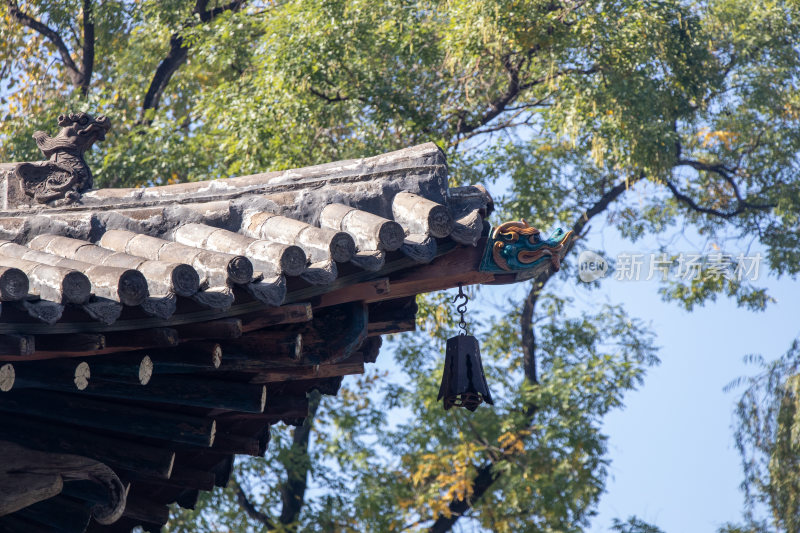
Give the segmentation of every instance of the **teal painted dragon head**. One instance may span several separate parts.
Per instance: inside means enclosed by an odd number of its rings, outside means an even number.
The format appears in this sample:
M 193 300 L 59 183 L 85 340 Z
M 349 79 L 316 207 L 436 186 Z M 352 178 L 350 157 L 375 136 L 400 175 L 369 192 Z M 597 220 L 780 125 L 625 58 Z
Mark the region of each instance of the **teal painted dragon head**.
M 548 262 L 555 271 L 559 270 L 561 260 L 566 252 L 570 241 L 573 235 L 572 231 L 565 232 L 559 228 L 548 239 L 542 239 L 540 231 L 523 220 L 504 223 L 494 229 L 488 243 L 481 265 L 481 270 L 487 272 L 525 272 L 538 269 Z

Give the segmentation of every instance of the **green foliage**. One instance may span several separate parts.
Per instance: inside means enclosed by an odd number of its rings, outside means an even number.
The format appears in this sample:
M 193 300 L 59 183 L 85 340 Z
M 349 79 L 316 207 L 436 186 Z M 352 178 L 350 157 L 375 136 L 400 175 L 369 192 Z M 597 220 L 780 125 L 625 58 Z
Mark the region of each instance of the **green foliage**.
M 612 528 L 613 531 L 620 533 L 663 533 L 663 531 L 657 527 L 647 523 L 636 517 L 629 517 L 628 521 L 623 522 L 615 518 Z
M 759 372 L 753 377 L 739 379 L 729 385 L 731 389 L 744 386 L 744 390 L 737 404 L 736 414 L 737 420 L 736 443 L 742 458 L 745 477 L 743 484 L 747 506 L 745 526 L 731 526 L 731 531 L 738 527 L 756 531 L 774 531 L 794 533 L 800 531 L 800 478 L 796 475 L 800 464 L 800 343 L 796 340 L 783 356 L 769 363 L 759 356 L 750 356 L 746 360 L 758 367 Z M 759 515 L 766 509 L 770 515 L 768 520 Z
M 422 530 L 439 514 L 448 515 L 447 504 L 455 497 L 471 497 L 473 475 L 481 468 L 490 468 L 499 478 L 475 504 L 470 516 L 482 527 L 498 531 L 577 531 L 586 524 L 603 489 L 606 472 L 606 437 L 600 430 L 601 419 L 610 409 L 621 406 L 623 394 L 641 383 L 646 368 L 657 361 L 651 333 L 617 307 L 604 307 L 596 312 L 564 317 L 566 301 L 546 297 L 544 313 L 551 317 L 540 326 L 541 369 L 544 377 L 537 387 L 523 380 L 519 344 L 518 314 L 511 307 L 509 314 L 489 323 L 480 335 L 483 359 L 496 405 L 471 413 L 460 410 L 443 411 L 437 398 L 445 340 L 456 333 L 455 328 L 429 314 L 420 331 L 396 338 L 390 347 L 395 355 L 394 367 L 404 371 L 396 380 L 371 372 L 345 385 L 337 398 L 326 398 L 314 425 L 314 445 L 311 453 L 312 475 L 319 495 L 308 497 L 299 526 L 301 530 L 374 531 Z M 242 528 L 243 514 L 230 515 L 223 510 L 237 506 L 234 490 L 218 491 L 200 516 L 214 508 L 215 524 L 195 521 L 196 512 L 171 524 L 170 531 L 213 531 L 215 527 L 258 531 L 258 522 Z M 276 430 L 265 461 L 253 459 L 238 462 L 237 480 L 255 480 L 260 490 L 272 490 L 275 475 L 266 465 L 285 462 L 285 432 Z M 275 520 L 278 499 L 266 492 L 261 509 Z
M 584 234 L 589 224 L 611 223 L 630 241 L 688 229 L 713 242 L 730 242 L 762 252 L 772 274 L 795 276 L 800 270 L 800 187 L 797 182 L 800 141 L 800 3 L 789 0 L 402 0 L 246 1 L 236 10 L 221 0 L 119 0 L 92 3 L 96 37 L 93 74 L 84 92 L 51 40 L 21 24 L 6 1 L 0 9 L 0 161 L 38 159 L 31 132 L 55 129 L 53 117 L 70 109 L 110 115 L 115 129 L 88 156 L 99 186 L 139 186 L 231 176 L 372 155 L 431 140 L 447 151 L 452 184 L 498 181 L 497 219 L 525 219 L 543 230 L 557 225 Z M 307 459 L 295 455 L 291 430 L 275 430 L 267 461 L 243 460 L 236 467 L 237 486 L 205 496 L 197 512 L 179 515 L 170 526 L 173 531 L 261 530 L 277 524 L 285 465 L 310 466 L 314 488 L 299 518 L 304 529 L 357 530 L 417 529 L 448 513 L 447 499 L 470 495 L 484 466 L 498 479 L 471 505 L 470 518 L 482 527 L 500 530 L 577 530 L 586 524 L 605 482 L 605 441 L 598 422 L 639 380 L 652 358 L 653 344 L 641 326 L 613 307 L 573 318 L 548 284 L 532 312 L 542 380 L 537 386 L 522 378 L 521 303 L 510 303 L 482 334 L 489 375 L 498 397 L 498 407 L 473 413 L 440 413 L 435 399 L 442 341 L 454 326 L 440 295 L 423 301 L 424 331 L 395 342 L 397 376 L 370 375 L 346 385 L 339 398 L 322 400 Z M 767 498 L 779 528 L 794 529 L 796 481 L 779 477 L 794 466 L 793 432 L 775 428 L 794 426 L 794 412 L 784 403 L 786 370 L 764 396 L 752 397 L 738 438 L 753 459 L 745 462 L 750 499 Z M 664 283 L 662 296 L 689 309 L 723 295 L 750 309 L 761 309 L 772 300 L 763 289 L 742 281 L 698 279 L 687 283 Z M 59 34 L 76 64 L 84 57 L 82 1 L 26 0 L 17 5 Z M 176 38 L 187 54 L 167 82 L 158 106 L 143 105 L 160 66 L 168 65 Z M 262 514 L 241 513 L 238 486 Z M 622 531 L 649 531 L 650 526 L 633 519 L 615 526 Z M 560 278 L 571 272 L 568 258 Z

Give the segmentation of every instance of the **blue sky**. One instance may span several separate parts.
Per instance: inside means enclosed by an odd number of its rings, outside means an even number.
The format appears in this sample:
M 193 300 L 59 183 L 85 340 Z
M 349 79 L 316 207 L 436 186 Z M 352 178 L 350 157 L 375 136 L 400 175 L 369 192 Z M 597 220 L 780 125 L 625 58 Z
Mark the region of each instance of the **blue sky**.
M 779 280 L 763 278 L 777 302 L 759 314 L 735 307 L 735 302 L 724 298 L 689 313 L 659 299 L 656 283 L 605 280 L 604 290 L 612 300 L 624 304 L 629 313 L 650 322 L 659 337 L 661 365 L 651 370 L 641 388 L 627 396 L 625 408 L 609 414 L 604 427 L 610 438 L 611 476 L 592 531 L 607 531 L 613 517 L 624 517 L 634 514 L 668 532 L 714 531 L 727 521 L 740 519 L 743 500 L 738 488 L 742 474 L 732 435 L 733 412 L 739 391 L 724 392 L 722 388 L 737 376 L 754 374 L 755 368 L 742 363 L 742 356 L 758 352 L 770 360 L 785 352 L 793 338 L 800 334 L 800 283 L 789 279 Z
M 766 287 L 776 302 L 760 313 L 737 307 L 736 302 L 723 296 L 689 312 L 674 303 L 664 302 L 658 292 L 658 281 L 618 281 L 612 271 L 601 281 L 598 290 L 581 291 L 576 268 L 572 268 L 576 281 L 563 284 L 564 295 L 574 297 L 576 310 L 585 310 L 604 303 L 621 304 L 629 315 L 640 319 L 655 333 L 661 364 L 650 369 L 640 390 L 627 393 L 624 407 L 608 415 L 603 428 L 608 437 L 610 465 L 606 489 L 589 531 L 593 533 L 608 532 L 614 518 L 624 519 L 634 515 L 661 528 L 665 533 L 716 532 L 724 523 L 740 521 L 743 507 L 742 472 L 733 437 L 733 413 L 740 390 L 724 392 L 723 388 L 738 376 L 754 374 L 758 369 L 743 362 L 744 355 L 759 353 L 769 361 L 783 354 L 800 332 L 800 281 L 769 276 L 763 259 L 755 286 Z M 749 239 L 737 239 L 716 243 L 689 230 L 668 232 L 659 238 L 645 238 L 633 244 L 614 229 L 598 219 L 584 241 L 587 248 L 614 262 L 619 253 L 643 253 L 646 259 L 663 244 L 669 254 L 706 254 L 715 252 L 711 245 L 717 243 L 721 251 L 753 257 L 757 251 Z M 510 292 L 522 300 L 526 283 L 505 287 L 486 287 L 480 294 L 484 304 L 503 301 Z M 641 183 L 622 200 L 635 208 L 642 195 L 659 194 L 656 186 Z M 502 176 L 489 189 L 497 197 L 509 186 L 508 177 Z M 577 253 L 566 259 L 575 266 Z M 547 235 L 553 228 L 540 228 Z
M 630 316 L 643 320 L 656 334 L 661 364 L 650 369 L 641 388 L 626 395 L 624 408 L 612 412 L 605 420 L 604 431 L 609 437 L 610 478 L 589 532 L 596 533 L 609 531 L 614 518 L 625 519 L 633 514 L 669 533 L 715 532 L 724 524 L 741 520 L 744 499 L 739 487 L 743 476 L 733 438 L 734 409 L 740 390 L 724 392 L 723 388 L 738 376 L 754 374 L 758 369 L 743 362 L 744 355 L 758 353 L 770 360 L 784 353 L 794 338 L 800 335 L 800 281 L 768 277 L 763 260 L 756 286 L 766 286 L 777 301 L 760 313 L 737 307 L 736 302 L 723 296 L 689 312 L 674 303 L 664 302 L 658 292 L 659 284 L 654 281 L 619 281 L 611 272 L 594 291 L 580 290 L 576 268 L 572 268 L 576 281 L 564 284 L 565 295 L 573 297 L 575 310 L 587 309 L 607 302 L 622 304 Z M 621 237 L 615 229 L 598 225 L 586 238 L 587 247 L 612 260 L 620 253 L 649 253 L 658 249 L 658 243 L 650 238 L 633 244 Z M 511 294 L 521 298 L 528 284 L 519 284 L 503 287 L 485 287 L 469 307 L 484 313 Z M 676 232 L 669 237 L 668 253 L 709 253 L 709 240 Z M 724 251 L 736 254 L 746 248 L 743 240 L 721 245 Z
M 743 501 L 739 486 L 743 476 L 733 439 L 733 413 L 738 391 L 724 392 L 722 388 L 738 376 L 754 374 L 756 369 L 743 363 L 743 356 L 758 352 L 770 360 L 785 352 L 794 338 L 800 334 L 800 282 L 767 276 L 762 264 L 758 285 L 766 285 L 777 302 L 763 312 L 753 312 L 737 307 L 735 302 L 724 297 L 689 312 L 660 298 L 657 281 L 618 281 L 613 273 L 602 280 L 600 289 L 590 292 L 575 290 L 576 308 L 588 308 L 605 301 L 622 304 L 630 315 L 642 319 L 657 335 L 661 364 L 649 371 L 643 386 L 627 395 L 625 408 L 613 412 L 607 417 L 604 428 L 609 437 L 610 477 L 590 532 L 609 531 L 613 519 L 636 515 L 670 533 L 715 531 L 726 522 L 740 520 Z M 649 252 L 655 249 L 655 243 L 642 242 L 635 245 L 623 240 L 614 229 L 607 228 L 587 236 L 588 247 L 613 260 L 619 252 Z M 679 238 L 667 248 L 670 253 L 703 253 L 705 241 L 695 238 Z

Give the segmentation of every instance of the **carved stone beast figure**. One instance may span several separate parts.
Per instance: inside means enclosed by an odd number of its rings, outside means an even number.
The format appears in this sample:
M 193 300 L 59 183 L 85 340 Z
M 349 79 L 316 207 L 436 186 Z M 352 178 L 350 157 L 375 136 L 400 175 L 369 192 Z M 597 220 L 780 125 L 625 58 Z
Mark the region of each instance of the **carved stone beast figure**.
M 62 128 L 54 138 L 42 131 L 36 131 L 33 136 L 47 161 L 28 163 L 20 163 L 14 170 L 21 183 L 25 193 L 41 204 L 63 199 L 68 203 L 75 201 L 80 197 L 81 193 L 91 188 L 93 184 L 91 172 L 83 157 L 84 152 L 90 148 L 94 142 L 103 140 L 111 125 L 108 117 L 102 116 L 95 118 L 84 112 L 59 115 L 58 125 Z

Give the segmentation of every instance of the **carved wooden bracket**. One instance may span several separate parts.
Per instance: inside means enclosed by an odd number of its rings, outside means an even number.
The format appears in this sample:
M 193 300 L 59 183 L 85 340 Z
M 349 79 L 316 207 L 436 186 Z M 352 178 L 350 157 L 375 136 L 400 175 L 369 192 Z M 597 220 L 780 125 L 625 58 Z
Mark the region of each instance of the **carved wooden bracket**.
M 102 524 L 111 524 L 121 517 L 126 504 L 127 490 L 113 471 L 106 465 L 97 461 L 76 455 L 53 453 L 32 450 L 7 441 L 0 441 L 0 457 L 4 458 L 0 465 L 0 516 L 6 515 L 58 495 L 64 490 L 65 484 L 72 482 L 90 482 L 102 486 L 109 496 L 105 504 L 98 503 L 91 510 L 95 520 Z

